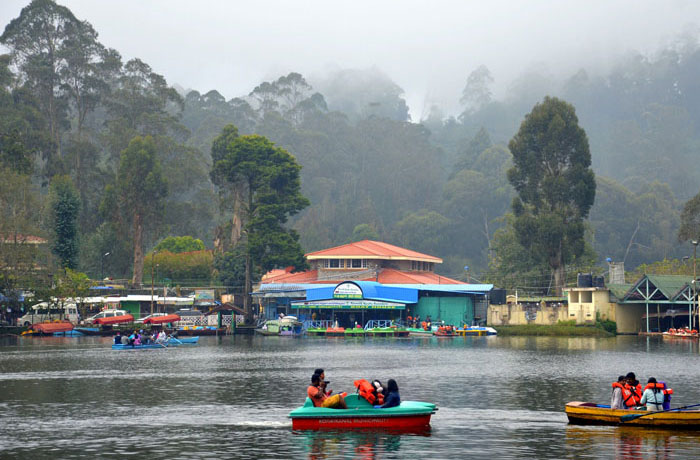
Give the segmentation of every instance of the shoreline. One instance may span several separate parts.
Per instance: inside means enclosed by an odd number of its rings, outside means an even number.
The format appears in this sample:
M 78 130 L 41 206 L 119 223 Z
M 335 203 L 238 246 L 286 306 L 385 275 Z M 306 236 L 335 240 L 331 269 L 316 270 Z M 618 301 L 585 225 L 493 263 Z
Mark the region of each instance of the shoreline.
M 607 338 L 614 337 L 617 335 L 607 331 L 599 327 L 591 326 L 553 325 L 517 325 L 513 326 L 490 326 L 497 330 L 498 336 L 540 336 L 563 337 L 590 337 Z

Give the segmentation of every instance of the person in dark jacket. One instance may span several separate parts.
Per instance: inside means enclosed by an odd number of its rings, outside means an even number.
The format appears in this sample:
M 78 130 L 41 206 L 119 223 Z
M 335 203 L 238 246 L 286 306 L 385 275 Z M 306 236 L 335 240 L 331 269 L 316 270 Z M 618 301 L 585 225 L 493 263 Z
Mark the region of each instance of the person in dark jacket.
M 387 408 L 396 407 L 400 405 L 400 398 L 398 385 L 394 379 L 388 379 L 387 386 L 385 391 L 384 404 L 380 406 L 374 406 L 377 408 Z

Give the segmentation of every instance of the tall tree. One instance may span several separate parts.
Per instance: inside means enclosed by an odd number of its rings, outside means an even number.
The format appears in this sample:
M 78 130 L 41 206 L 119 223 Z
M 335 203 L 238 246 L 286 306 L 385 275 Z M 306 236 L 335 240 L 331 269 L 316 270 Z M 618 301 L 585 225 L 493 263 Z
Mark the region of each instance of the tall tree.
M 590 167 L 591 159 L 586 133 L 579 125 L 573 106 L 557 98 L 545 97 L 544 101 L 536 105 L 523 121 L 518 132 L 508 144 L 515 164 L 508 172 L 508 178 L 518 194 L 511 205 L 515 215 L 514 226 L 518 240 L 525 247 L 546 260 L 553 272 L 556 295 L 561 295 L 565 282 L 565 265 L 584 252 L 584 222 L 594 201 L 596 184 L 594 174 Z
M 58 5 L 53 0 L 34 0 L 20 12 L 20 16 L 12 20 L 6 27 L 0 41 L 10 49 L 13 62 L 22 73 L 24 82 L 36 95 L 41 104 L 42 112 L 46 118 L 50 134 L 56 150 L 49 160 L 49 169 L 57 168 L 56 162 L 61 158 L 61 134 L 67 127 L 66 113 L 67 109 L 65 93 L 62 88 L 60 74 L 65 68 L 67 64 L 63 56 L 68 38 L 67 30 L 78 21 L 68 8 Z
M 679 240 L 683 242 L 685 241 L 692 240 L 696 241 L 700 240 L 700 193 L 699 193 L 686 202 L 681 213 L 681 223 L 678 235 Z
M 253 272 L 257 269 L 264 272 L 273 268 L 292 265 L 297 269 L 304 269 L 306 265 L 296 231 L 284 227 L 287 219 L 309 205 L 309 201 L 301 194 L 300 172 L 301 167 L 290 153 L 276 146 L 266 138 L 256 135 L 235 137 L 225 145 L 225 153 L 222 158 L 219 153 L 212 151 L 213 157 L 220 158 L 213 166 L 212 176 L 221 178 L 234 192 L 230 195 L 241 202 L 238 211 L 242 225 L 241 239 L 233 246 L 243 245 L 245 257 L 244 305 L 246 312 L 250 313 L 250 301 L 249 297 Z M 215 142 L 215 147 L 221 143 Z
M 465 87 L 462 94 L 461 103 L 466 106 L 468 111 L 474 111 L 478 110 L 482 107 L 491 102 L 492 98 L 492 93 L 490 87 L 493 83 L 494 79 L 489 69 L 486 66 L 482 65 L 470 73 Z
M 80 200 L 79 195 L 69 176 L 54 176 L 50 188 L 50 203 L 54 236 L 53 240 L 52 251 L 59 259 L 61 266 L 65 268 L 73 269 L 77 266 L 79 248 L 77 223 L 80 210 Z
M 136 286 L 142 284 L 144 258 L 143 245 L 144 226 L 150 224 L 162 211 L 162 205 L 168 193 L 167 183 L 162 174 L 160 163 L 157 157 L 155 141 L 149 136 L 143 138 L 138 136 L 131 140 L 126 149 L 121 152 L 115 187 L 107 187 L 104 207 L 110 207 L 118 212 L 115 217 L 123 227 L 129 228 L 133 246 L 133 269 L 132 284 Z

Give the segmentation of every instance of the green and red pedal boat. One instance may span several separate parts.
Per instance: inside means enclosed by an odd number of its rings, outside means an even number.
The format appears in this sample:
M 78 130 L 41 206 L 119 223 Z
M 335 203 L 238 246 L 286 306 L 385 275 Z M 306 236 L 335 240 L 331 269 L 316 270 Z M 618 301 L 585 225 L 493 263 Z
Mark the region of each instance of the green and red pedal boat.
M 400 405 L 395 407 L 382 409 L 376 408 L 365 399 L 357 394 L 352 394 L 345 397 L 347 409 L 337 409 L 314 407 L 313 403 L 310 398 L 306 398 L 305 404 L 291 412 L 289 416 L 292 420 L 292 429 L 297 430 L 326 430 L 349 429 L 375 429 L 403 431 L 415 431 L 429 429 L 431 415 L 437 411 L 435 404 L 415 401 L 402 401 Z

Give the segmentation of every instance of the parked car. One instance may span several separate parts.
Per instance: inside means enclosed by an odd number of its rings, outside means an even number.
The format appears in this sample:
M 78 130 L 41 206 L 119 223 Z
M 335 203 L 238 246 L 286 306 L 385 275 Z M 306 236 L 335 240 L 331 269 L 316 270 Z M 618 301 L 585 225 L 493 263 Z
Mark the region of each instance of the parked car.
M 169 314 L 167 313 L 154 313 L 138 319 L 134 321 L 134 323 L 143 324 L 145 321 L 146 320 L 150 318 L 156 318 L 154 317 L 165 316 Z
M 104 310 L 97 314 L 87 318 L 83 322 L 82 320 L 82 324 L 94 324 L 95 320 L 99 318 L 103 318 L 119 316 L 129 314 L 129 312 L 125 310 L 109 309 L 111 310 Z

